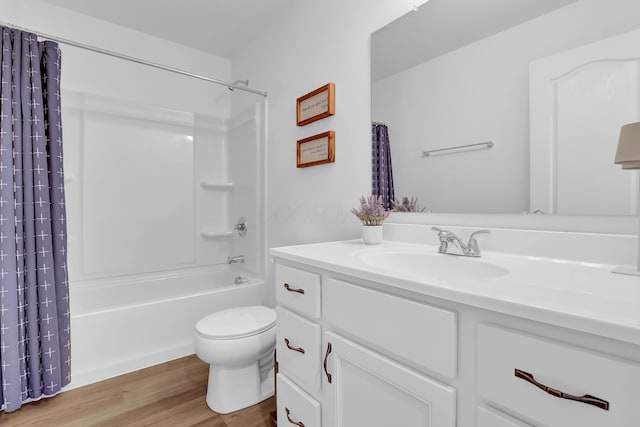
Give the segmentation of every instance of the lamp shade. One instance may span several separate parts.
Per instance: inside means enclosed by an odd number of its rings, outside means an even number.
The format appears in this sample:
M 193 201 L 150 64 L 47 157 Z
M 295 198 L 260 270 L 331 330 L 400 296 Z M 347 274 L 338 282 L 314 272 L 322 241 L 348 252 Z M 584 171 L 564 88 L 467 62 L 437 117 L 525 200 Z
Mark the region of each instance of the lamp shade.
M 640 121 L 622 126 L 615 158 L 615 164 L 620 164 L 623 169 L 640 169 Z M 622 266 L 614 268 L 611 272 L 615 273 L 640 277 L 640 234 L 637 240 L 638 247 L 636 253 L 637 261 L 635 266 L 631 267 Z M 638 217 L 640 221 L 640 209 L 638 209 Z M 640 196 L 639 198 L 635 200 L 640 200 Z M 640 231 L 640 224 L 638 229 Z
M 626 124 L 621 128 L 619 140 L 614 163 L 622 165 L 622 169 L 640 169 L 640 122 Z

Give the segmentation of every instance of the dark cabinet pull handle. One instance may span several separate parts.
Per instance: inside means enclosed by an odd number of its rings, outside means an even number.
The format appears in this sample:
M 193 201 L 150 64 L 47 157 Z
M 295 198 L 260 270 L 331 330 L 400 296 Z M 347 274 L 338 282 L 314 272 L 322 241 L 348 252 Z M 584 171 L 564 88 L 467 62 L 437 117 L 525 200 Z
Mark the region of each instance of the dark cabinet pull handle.
M 285 407 L 285 410 L 287 418 L 290 423 L 300 427 L 305 427 L 305 424 L 301 422 L 294 421 L 290 416 L 290 411 L 289 409 Z
M 326 355 L 325 353 L 324 361 L 323 365 L 326 376 L 329 383 L 332 383 L 332 375 L 328 372 L 327 367 L 327 363 L 328 357 L 332 350 L 332 346 L 330 342 L 329 342 L 327 346 Z
M 532 374 L 526 372 L 515 368 L 515 376 L 532 384 L 551 395 L 558 398 L 571 400 L 595 406 L 604 410 L 609 410 L 609 402 L 599 398 L 586 394 L 582 396 L 577 396 L 565 393 L 559 390 L 554 389 L 537 381 Z
M 284 341 L 287 348 L 293 351 L 300 352 L 298 353 L 305 354 L 305 350 L 303 348 L 299 347 L 292 347 L 288 338 L 284 338 Z
M 305 293 L 304 289 L 297 289 L 291 288 L 289 284 L 288 283 L 284 283 L 284 287 L 287 291 L 301 294 L 305 294 Z

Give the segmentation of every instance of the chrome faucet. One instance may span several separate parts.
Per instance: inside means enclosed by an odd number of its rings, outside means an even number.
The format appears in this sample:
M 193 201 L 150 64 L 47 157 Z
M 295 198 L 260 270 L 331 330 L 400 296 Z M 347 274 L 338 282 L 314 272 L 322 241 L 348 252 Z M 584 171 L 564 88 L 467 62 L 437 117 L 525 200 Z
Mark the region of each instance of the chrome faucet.
M 237 285 L 241 284 L 248 283 L 248 279 L 246 277 L 242 276 L 236 276 L 234 280 L 234 284 Z
M 245 261 L 244 257 L 243 255 L 240 255 L 236 256 L 228 256 L 228 260 L 227 262 L 228 264 L 239 263 L 244 263 Z
M 245 217 L 241 217 L 238 219 L 238 223 L 234 225 L 234 231 L 235 229 L 238 233 L 240 237 L 245 237 L 247 232 L 248 225 L 246 220 Z
M 485 229 L 472 232 L 466 245 L 457 235 L 450 231 L 442 229 L 438 227 L 432 227 L 432 230 L 437 231 L 440 244 L 438 251 L 443 254 L 461 255 L 471 257 L 481 257 L 481 252 L 478 245 L 476 237 L 483 235 L 489 235 L 490 231 Z M 448 250 L 449 243 L 453 243 L 461 249 L 462 254 L 449 253 Z

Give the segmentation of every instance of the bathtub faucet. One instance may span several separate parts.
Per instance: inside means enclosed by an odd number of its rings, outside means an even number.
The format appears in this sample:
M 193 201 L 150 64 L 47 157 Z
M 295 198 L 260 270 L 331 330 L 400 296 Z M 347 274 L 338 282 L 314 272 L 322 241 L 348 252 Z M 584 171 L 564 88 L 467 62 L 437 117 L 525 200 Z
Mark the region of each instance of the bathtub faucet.
M 228 259 L 227 263 L 229 264 L 238 263 L 244 263 L 245 261 L 244 257 L 243 255 L 240 255 L 236 256 L 229 256 Z
M 241 284 L 248 283 L 248 279 L 246 277 L 240 276 L 236 276 L 234 280 L 234 284 L 238 285 Z

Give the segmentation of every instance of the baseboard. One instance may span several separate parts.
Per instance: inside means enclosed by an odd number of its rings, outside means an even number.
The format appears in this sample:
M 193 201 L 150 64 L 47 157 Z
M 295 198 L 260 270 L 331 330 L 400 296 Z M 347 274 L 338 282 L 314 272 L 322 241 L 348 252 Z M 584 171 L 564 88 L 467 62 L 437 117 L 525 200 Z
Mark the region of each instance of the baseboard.
M 194 354 L 193 344 L 189 342 L 182 345 L 155 352 L 117 361 L 108 365 L 99 366 L 91 369 L 78 372 L 74 372 L 72 363 L 72 380 L 70 384 L 63 389 L 66 391 L 122 375 L 138 370 L 186 356 Z

